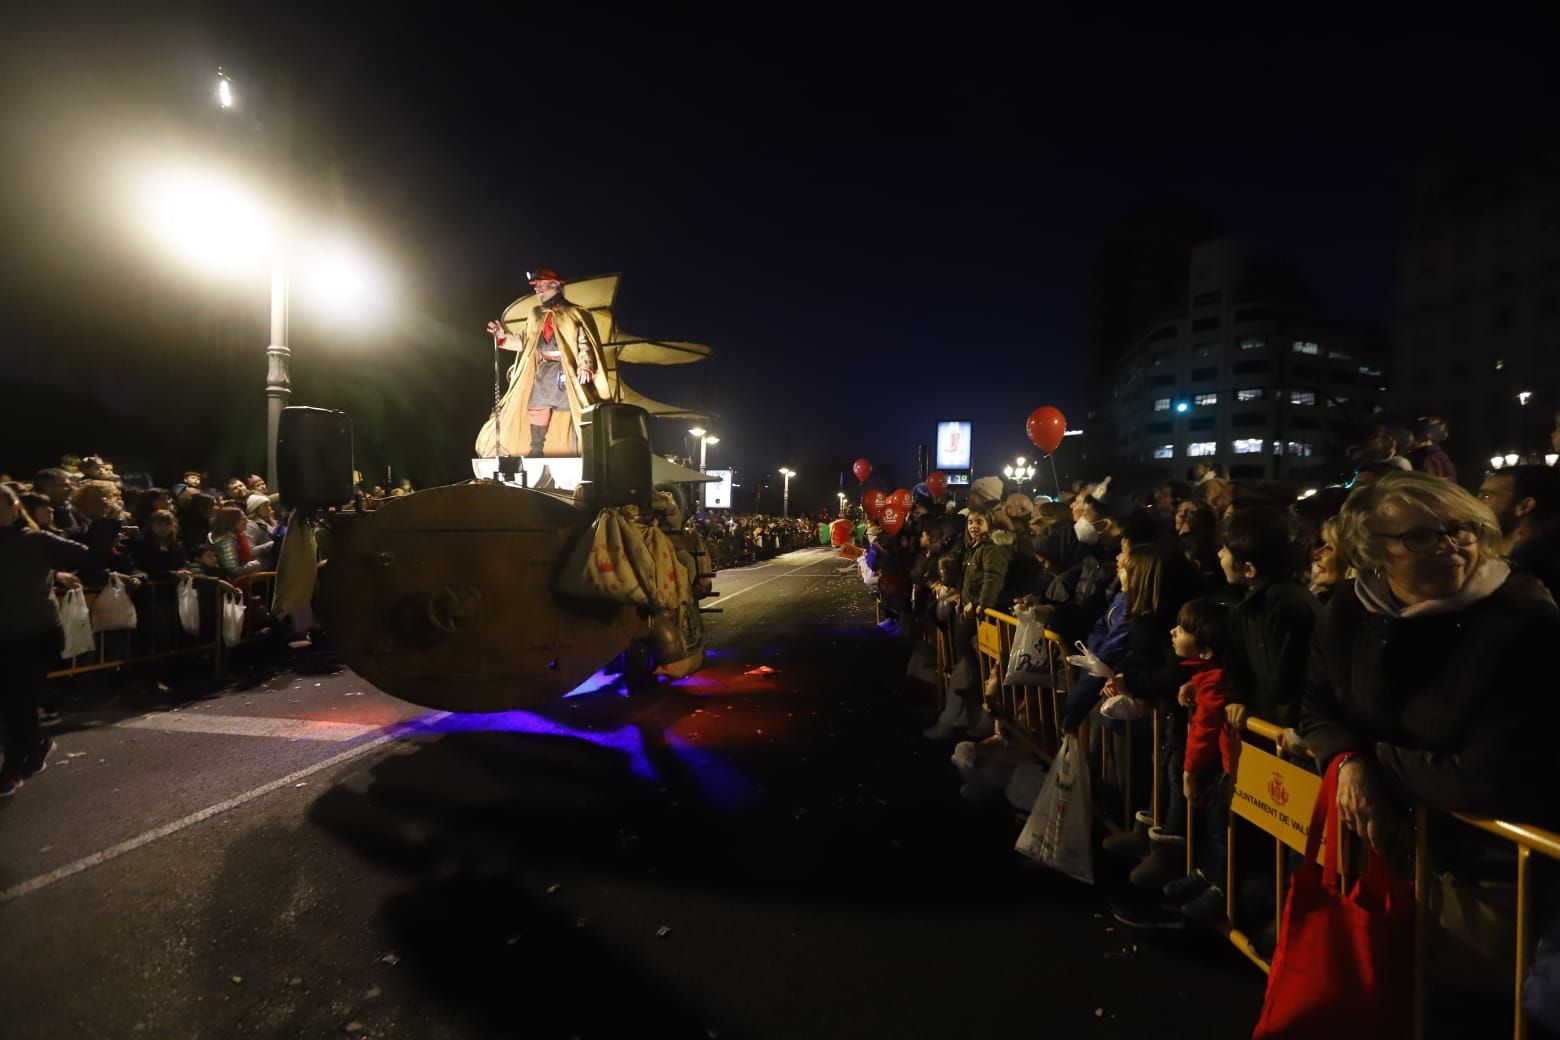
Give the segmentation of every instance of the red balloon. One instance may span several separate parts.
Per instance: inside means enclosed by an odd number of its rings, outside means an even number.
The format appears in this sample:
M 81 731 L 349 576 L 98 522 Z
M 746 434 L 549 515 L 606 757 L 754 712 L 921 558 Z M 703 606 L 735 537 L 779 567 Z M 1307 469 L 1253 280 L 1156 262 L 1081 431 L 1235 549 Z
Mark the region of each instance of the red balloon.
M 933 471 L 927 477 L 925 483 L 935 499 L 942 500 L 945 494 L 947 483 L 947 476 L 939 471 Z
M 906 489 L 901 488 L 894 491 L 889 497 L 889 501 L 898 507 L 902 517 L 910 515 L 913 504 L 913 498 L 910 492 Z
M 899 533 L 905 521 L 906 512 L 891 500 L 882 509 L 879 515 L 879 524 L 888 535 L 893 536 Z
M 859 482 L 864 483 L 866 479 L 870 476 L 872 469 L 871 461 L 864 457 L 857 459 L 852 466 L 853 471 Z
M 842 547 L 851 543 L 855 525 L 847 519 L 841 518 L 833 521 L 830 525 L 830 533 L 831 545 L 837 548 Z
M 877 520 L 887 500 L 887 496 L 881 489 L 870 489 L 863 494 L 862 506 L 870 518 Z
M 1061 443 L 1066 431 L 1066 419 L 1059 410 L 1050 406 L 1041 406 L 1030 413 L 1026 422 L 1026 432 L 1033 443 L 1046 453 L 1053 453 Z

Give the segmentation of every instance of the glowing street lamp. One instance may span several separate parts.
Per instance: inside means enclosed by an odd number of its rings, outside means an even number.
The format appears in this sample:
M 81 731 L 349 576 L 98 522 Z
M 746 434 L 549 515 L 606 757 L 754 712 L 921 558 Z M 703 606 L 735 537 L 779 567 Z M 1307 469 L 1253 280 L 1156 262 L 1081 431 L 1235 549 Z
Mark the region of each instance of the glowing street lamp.
M 778 472 L 784 477 L 783 496 L 783 516 L 788 518 L 789 515 L 788 510 L 789 482 L 792 476 L 796 476 L 796 472 L 786 467 L 781 467 Z
M 290 397 L 289 312 L 293 264 L 313 302 L 350 313 L 360 313 L 366 289 L 376 280 L 371 263 L 341 242 L 302 242 L 284 208 L 268 204 L 259 193 L 216 169 L 199 168 L 154 170 L 141 180 L 137 194 L 138 218 L 174 254 L 202 274 L 229 277 L 255 276 L 269 262 L 271 277 L 270 341 L 267 347 L 267 481 L 271 490 L 280 490 L 275 456 L 280 414 Z M 237 105 L 233 80 L 219 68 L 213 97 L 220 108 L 231 111 Z
M 717 444 L 721 441 L 718 436 L 711 435 L 702 427 L 689 428 L 689 434 L 697 438 L 700 446 L 700 455 L 699 468 L 702 473 L 706 470 L 707 446 Z

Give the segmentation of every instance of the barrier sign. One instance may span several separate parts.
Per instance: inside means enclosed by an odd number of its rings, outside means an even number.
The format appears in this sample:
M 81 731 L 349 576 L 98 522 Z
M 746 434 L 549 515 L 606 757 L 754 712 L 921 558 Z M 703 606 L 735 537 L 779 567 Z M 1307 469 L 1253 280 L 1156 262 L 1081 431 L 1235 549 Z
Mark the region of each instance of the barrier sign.
M 998 625 L 988 621 L 982 620 L 977 623 L 977 646 L 979 651 L 989 656 L 1000 660 L 1002 656 L 1001 637 Z
M 1239 751 L 1231 808 L 1235 814 L 1251 822 L 1299 852 L 1304 852 L 1310 820 L 1321 785 L 1322 778 L 1249 743 L 1242 743 Z

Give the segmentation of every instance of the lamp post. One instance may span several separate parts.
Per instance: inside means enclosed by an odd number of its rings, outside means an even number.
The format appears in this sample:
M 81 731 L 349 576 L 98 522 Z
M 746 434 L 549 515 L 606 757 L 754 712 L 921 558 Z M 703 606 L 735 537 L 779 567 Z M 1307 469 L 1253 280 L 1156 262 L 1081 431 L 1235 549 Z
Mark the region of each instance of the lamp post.
M 786 467 L 781 467 L 778 472 L 784 477 L 783 494 L 783 517 L 788 518 L 789 514 L 788 510 L 789 484 L 790 478 L 796 474 L 794 471 Z
M 702 427 L 689 428 L 689 434 L 697 438 L 700 446 L 699 461 L 700 472 L 706 471 L 707 449 L 709 445 L 719 444 L 720 437 L 711 435 Z

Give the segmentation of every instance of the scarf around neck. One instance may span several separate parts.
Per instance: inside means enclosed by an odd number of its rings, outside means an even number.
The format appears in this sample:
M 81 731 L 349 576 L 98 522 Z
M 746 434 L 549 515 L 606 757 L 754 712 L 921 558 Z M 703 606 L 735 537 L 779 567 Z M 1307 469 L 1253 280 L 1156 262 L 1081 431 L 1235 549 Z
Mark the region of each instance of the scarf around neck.
M 1395 618 L 1413 618 L 1460 611 L 1486 598 L 1502 586 L 1511 573 L 1509 565 L 1502 559 L 1488 558 L 1481 562 L 1470 577 L 1457 592 L 1449 596 L 1404 606 L 1392 592 L 1386 578 L 1378 573 L 1361 573 L 1355 580 L 1355 592 L 1360 602 L 1369 612 Z

